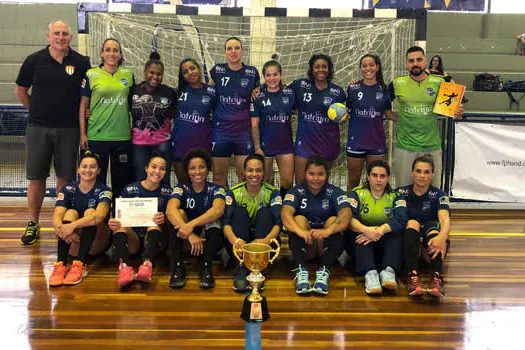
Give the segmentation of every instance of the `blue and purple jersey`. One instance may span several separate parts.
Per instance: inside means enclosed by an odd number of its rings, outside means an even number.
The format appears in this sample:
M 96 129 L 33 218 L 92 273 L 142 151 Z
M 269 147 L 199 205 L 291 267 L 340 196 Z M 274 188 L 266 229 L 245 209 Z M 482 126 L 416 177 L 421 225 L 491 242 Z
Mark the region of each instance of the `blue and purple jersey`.
M 171 198 L 180 200 L 180 209 L 184 210 L 189 221 L 190 221 L 202 215 L 211 208 L 215 199 L 225 200 L 226 192 L 221 186 L 206 181 L 206 183 L 203 191 L 197 193 L 193 188 L 191 183 L 187 184 L 178 184 L 173 190 Z
M 213 117 L 213 142 L 244 142 L 251 141 L 250 124 L 250 103 L 252 90 L 258 86 L 260 82 L 260 78 L 258 70 L 254 67 L 245 65 L 238 71 L 234 71 L 229 68 L 227 64 L 217 64 L 211 69 L 210 74 L 214 82 L 218 97 L 217 104 Z
M 277 154 L 286 154 L 293 153 L 293 137 L 291 121 L 292 116 L 292 112 L 295 107 L 295 95 L 293 90 L 287 88 L 274 92 L 269 92 L 263 89 L 258 97 L 252 102 L 250 113 L 252 117 L 260 117 L 259 126 L 261 141 L 261 147 L 266 156 L 273 156 Z
M 384 111 L 392 109 L 391 103 L 388 91 L 382 87 L 379 83 L 371 86 L 365 85 L 361 80 L 355 84 L 349 86 L 347 90 L 347 96 L 346 104 L 350 111 L 350 115 L 348 127 L 348 131 L 347 150 L 354 150 L 358 151 L 371 150 L 383 150 L 386 154 L 386 138 L 383 123 Z
M 136 145 L 142 145 L 155 146 L 164 143 L 170 139 L 171 129 L 171 121 L 175 114 L 176 96 L 174 89 L 165 85 L 161 85 L 153 91 L 146 91 L 144 82 L 132 87 L 131 94 L 132 136 L 132 143 Z
M 121 198 L 158 198 L 158 212 L 165 213 L 168 201 L 171 197 L 172 193 L 172 189 L 169 185 L 165 184 L 161 184 L 159 188 L 153 191 L 148 190 L 142 186 L 141 181 L 136 182 L 132 183 L 125 186 L 121 193 Z
M 195 89 L 189 86 L 181 94 L 178 100 L 172 135 L 172 142 L 175 159 L 184 157 L 188 150 L 192 148 L 203 148 L 211 153 L 211 147 L 212 123 L 211 119 L 213 111 L 216 106 L 217 100 L 216 91 L 214 87 L 204 84 L 201 88 Z
M 430 186 L 427 192 L 421 196 L 416 195 L 413 191 L 413 184 L 398 188 L 397 191 L 406 201 L 409 219 L 417 220 L 421 225 L 429 221 L 438 221 L 438 210 L 446 210 L 450 212 L 449 197 L 445 192 L 433 186 Z
M 307 158 L 311 156 L 316 155 L 326 160 L 335 160 L 340 152 L 340 135 L 339 124 L 329 119 L 326 112 L 331 104 L 339 102 L 344 104 L 346 99 L 345 91 L 340 87 L 330 82 L 325 90 L 317 90 L 314 82 L 306 79 L 298 79 L 291 83 L 289 87 L 294 90 L 298 109 L 298 125 L 296 139 L 296 155 Z
M 350 208 L 350 204 L 349 199 L 344 191 L 338 187 L 332 184 L 326 183 L 317 196 L 310 192 L 306 184 L 295 185 L 285 196 L 283 202 L 283 206 L 288 205 L 296 209 L 294 215 L 301 215 L 307 218 L 312 228 L 322 228 L 328 218 L 338 215 L 339 211 L 344 208 Z
M 73 181 L 62 188 L 57 196 L 55 207 L 64 207 L 68 209 L 73 209 L 77 211 L 80 217 L 83 217 L 84 213 L 87 209 L 96 209 L 99 203 L 108 203 L 111 207 L 112 193 L 110 188 L 104 184 L 96 183 L 88 193 L 84 193 L 80 190 L 78 181 Z

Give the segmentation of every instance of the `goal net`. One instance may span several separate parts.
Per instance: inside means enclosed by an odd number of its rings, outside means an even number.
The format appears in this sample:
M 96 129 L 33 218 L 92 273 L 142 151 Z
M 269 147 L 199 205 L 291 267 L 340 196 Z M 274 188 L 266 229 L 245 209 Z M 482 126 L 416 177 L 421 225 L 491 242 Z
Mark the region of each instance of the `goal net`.
M 261 71 L 263 64 L 275 55 L 283 68 L 283 82 L 288 83 L 296 79 L 306 77 L 309 58 L 316 53 L 325 53 L 332 57 L 335 68 L 334 83 L 346 89 L 348 82 L 361 78 L 359 58 L 369 52 L 380 56 L 383 66 L 383 75 L 387 83 L 397 76 L 404 74 L 405 51 L 414 44 L 415 26 L 416 20 L 392 18 L 330 18 L 308 17 L 266 17 L 197 15 L 193 16 L 149 13 L 112 13 L 90 12 L 88 18 L 88 52 L 94 64 L 98 59 L 103 40 L 109 37 L 117 38 L 121 43 L 126 66 L 133 68 L 137 81 L 142 80 L 144 64 L 152 50 L 158 51 L 165 65 L 164 84 L 176 86 L 180 60 L 190 56 L 198 60 L 204 71 L 204 77 L 208 80 L 208 72 L 214 64 L 224 62 L 224 41 L 231 36 L 238 36 L 243 42 L 243 59 L 246 64 L 254 65 Z M 341 124 L 341 152 L 331 171 L 330 181 L 346 190 L 347 177 L 345 148 L 347 136 L 347 124 Z M 389 151 L 393 146 L 394 135 L 390 123 L 384 122 L 389 141 Z M 229 184 L 236 183 L 234 167 L 229 174 Z M 278 171 L 274 171 L 275 184 L 279 185 Z

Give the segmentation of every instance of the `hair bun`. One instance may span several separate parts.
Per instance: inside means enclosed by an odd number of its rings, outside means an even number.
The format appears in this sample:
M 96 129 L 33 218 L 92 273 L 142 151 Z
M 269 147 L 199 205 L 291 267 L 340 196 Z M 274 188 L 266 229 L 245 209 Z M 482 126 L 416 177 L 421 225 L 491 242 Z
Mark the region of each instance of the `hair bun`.
M 150 60 L 160 60 L 160 58 L 161 58 L 159 53 L 155 51 L 152 51 L 149 56 Z

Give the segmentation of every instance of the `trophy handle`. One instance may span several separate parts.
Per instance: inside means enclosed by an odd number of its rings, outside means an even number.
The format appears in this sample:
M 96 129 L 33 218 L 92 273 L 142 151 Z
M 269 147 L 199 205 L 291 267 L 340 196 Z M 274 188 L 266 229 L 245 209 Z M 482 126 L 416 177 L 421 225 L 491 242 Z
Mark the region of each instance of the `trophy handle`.
M 244 261 L 244 260 L 239 257 L 238 250 L 236 248 L 236 243 L 241 239 L 239 238 L 234 242 L 233 247 L 233 249 L 232 249 L 235 256 L 241 265 Z
M 277 249 L 271 249 L 270 252 L 272 252 L 276 253 L 273 258 L 268 261 L 273 264 L 273 263 L 278 256 L 280 252 L 281 247 L 280 246 L 278 242 L 274 237 L 273 239 L 271 239 L 270 243 L 275 243 L 275 244 L 277 247 Z

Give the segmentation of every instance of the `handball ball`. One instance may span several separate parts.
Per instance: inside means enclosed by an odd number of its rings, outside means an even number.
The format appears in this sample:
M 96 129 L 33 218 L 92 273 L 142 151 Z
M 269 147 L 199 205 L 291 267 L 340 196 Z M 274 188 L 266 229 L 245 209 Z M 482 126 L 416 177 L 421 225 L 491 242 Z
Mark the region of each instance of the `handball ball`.
M 335 122 L 340 123 L 344 122 L 348 117 L 347 109 L 345 105 L 341 103 L 334 103 L 329 107 L 328 112 L 328 116 L 331 120 Z

